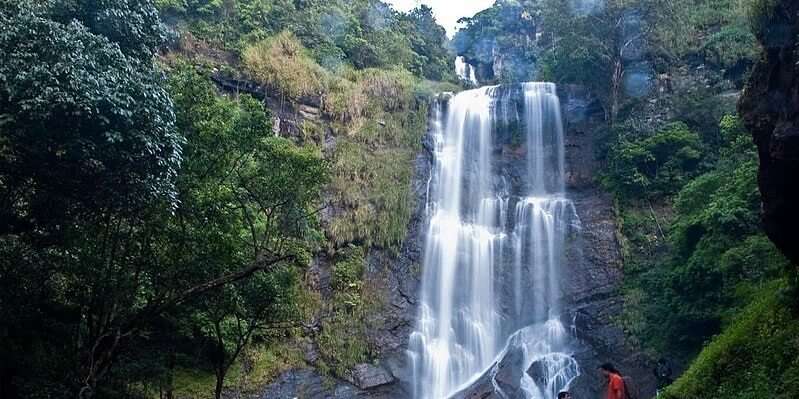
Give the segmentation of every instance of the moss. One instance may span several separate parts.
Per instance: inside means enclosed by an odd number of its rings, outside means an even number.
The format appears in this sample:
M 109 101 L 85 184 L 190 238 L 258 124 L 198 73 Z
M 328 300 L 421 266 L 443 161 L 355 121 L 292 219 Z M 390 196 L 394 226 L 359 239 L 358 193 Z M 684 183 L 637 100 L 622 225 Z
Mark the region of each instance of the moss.
M 360 241 L 368 245 L 377 245 L 385 247 L 399 246 L 405 236 L 408 222 L 411 216 L 414 204 L 410 188 L 416 151 L 408 148 L 376 148 L 370 151 L 369 146 L 354 140 L 345 139 L 338 143 L 333 169 L 332 192 L 342 211 L 331 223 L 330 231 L 338 244 Z
M 714 398 L 719 399 L 753 399 L 767 397 L 786 399 L 799 397 L 799 319 L 793 310 L 795 305 L 784 281 L 776 281 L 762 289 L 758 300 L 752 303 L 718 336 L 703 350 L 684 374 L 664 392 L 663 398 L 668 399 Z

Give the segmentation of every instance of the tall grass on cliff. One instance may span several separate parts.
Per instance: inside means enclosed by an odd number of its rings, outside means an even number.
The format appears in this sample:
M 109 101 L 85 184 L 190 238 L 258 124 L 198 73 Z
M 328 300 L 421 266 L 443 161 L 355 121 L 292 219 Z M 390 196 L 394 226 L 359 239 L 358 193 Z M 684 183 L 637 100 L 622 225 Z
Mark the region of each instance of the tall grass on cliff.
M 243 62 L 246 70 L 255 79 L 286 97 L 294 99 L 313 96 L 320 96 L 325 88 L 324 81 L 326 77 L 326 73 L 311 57 L 293 33 L 283 32 L 275 36 L 261 41 L 245 49 L 242 56 Z

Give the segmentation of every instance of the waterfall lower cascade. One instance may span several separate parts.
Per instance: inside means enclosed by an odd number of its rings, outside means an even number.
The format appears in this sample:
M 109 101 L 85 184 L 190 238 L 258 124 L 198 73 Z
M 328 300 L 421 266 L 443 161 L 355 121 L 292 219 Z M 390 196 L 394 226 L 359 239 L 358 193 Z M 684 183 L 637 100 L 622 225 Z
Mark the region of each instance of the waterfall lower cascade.
M 561 322 L 560 295 L 560 272 L 565 246 L 571 231 L 580 226 L 574 206 L 564 193 L 564 143 L 559 101 L 554 83 L 525 83 L 520 85 L 485 87 L 448 96 L 434 107 L 431 131 L 434 149 L 434 164 L 428 185 L 427 215 L 429 224 L 424 257 L 421 298 L 415 331 L 411 334 L 408 353 L 413 370 L 414 396 L 419 399 L 440 399 L 450 397 L 487 374 L 493 379 L 501 360 L 513 352 L 519 379 L 517 392 L 507 392 L 494 380 L 494 389 L 502 397 L 552 399 L 579 375 L 579 368 L 569 351 L 570 335 Z

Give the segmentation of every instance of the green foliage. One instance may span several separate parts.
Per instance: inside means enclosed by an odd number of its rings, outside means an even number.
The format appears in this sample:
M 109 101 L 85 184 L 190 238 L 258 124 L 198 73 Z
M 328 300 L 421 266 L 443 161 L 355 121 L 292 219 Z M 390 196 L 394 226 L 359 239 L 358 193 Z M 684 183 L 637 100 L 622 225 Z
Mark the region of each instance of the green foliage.
M 722 399 L 754 399 L 766 396 L 783 399 L 794 398 L 799 389 L 799 320 L 795 312 L 795 301 L 783 282 L 778 281 L 767 285 L 758 291 L 757 299 L 743 310 L 726 329 L 703 350 L 685 373 L 662 394 L 665 399 L 717 398 Z
M 722 27 L 718 32 L 711 35 L 705 42 L 702 47 L 704 53 L 707 60 L 716 65 L 722 68 L 734 68 L 740 63 L 752 64 L 759 54 L 759 49 L 754 44 L 756 39 L 747 26 L 736 25 Z
M 35 220 L 35 229 L 0 232 L 0 273 L 3 283 L 18 284 L 31 290 L 2 289 L 3 357 L 19 364 L 12 381 L 23 397 L 45 397 L 59 391 L 70 397 L 80 390 L 108 397 L 125 397 L 151 384 L 167 387 L 171 367 L 164 346 L 174 353 L 177 342 L 191 341 L 207 347 L 202 356 L 216 367 L 220 382 L 246 345 L 265 329 L 297 318 L 298 267 L 306 266 L 321 237 L 313 217 L 321 188 L 328 180 L 328 166 L 315 148 L 302 147 L 272 135 L 271 120 L 260 102 L 244 95 L 235 100 L 219 96 L 209 79 L 186 67 L 178 67 L 169 83 L 172 98 L 146 74 L 144 66 L 74 23 L 65 28 L 34 15 L 1 15 L 10 22 L 35 24 L 48 39 L 15 49 L 28 52 L 14 59 L 21 75 L 33 71 L 28 82 L 52 82 L 55 88 L 39 93 L 43 98 L 8 107 L 17 129 L 3 138 L 14 156 L 3 160 L 16 162 L 41 152 L 27 161 L 52 159 L 27 179 L 35 185 L 23 185 L 3 176 L 3 182 L 26 196 L 5 198 L 23 201 L 7 209 L 16 220 Z M 36 64 L 41 57 L 64 57 L 58 51 L 88 44 L 108 53 L 97 60 L 76 61 L 76 65 L 47 64 L 63 81 L 50 79 Z M 182 164 L 160 159 L 159 132 L 182 144 Z M 60 197 L 72 212 L 65 215 L 32 213 L 23 206 L 49 203 Z M 167 167 L 175 168 L 164 177 L 171 196 L 161 196 L 145 173 Z M 96 77 L 89 72 L 105 73 L 123 61 L 132 63 L 108 76 Z M 40 177 L 60 173 L 58 184 Z M 93 52 L 75 51 L 69 57 L 93 56 Z M 87 196 L 85 203 L 74 202 L 70 196 Z M 43 232 L 58 232 L 42 241 Z M 143 340 L 141 334 L 155 337 L 153 341 Z M 138 184 L 122 185 L 129 179 Z M 27 350 L 32 344 L 41 350 Z
M 754 147 L 736 116 L 722 118 L 720 129 L 725 140 L 720 159 L 712 169 L 687 182 L 674 199 L 674 213 L 667 226 L 667 243 L 659 243 L 658 231 L 653 231 L 652 221 L 642 214 L 627 211 L 623 232 L 635 250 L 631 259 L 624 259 L 630 266 L 626 280 L 625 296 L 629 301 L 626 305 L 624 323 L 628 331 L 635 334 L 647 348 L 681 358 L 695 354 L 706 339 L 718 333 L 741 307 L 753 299 L 764 283 L 780 277 L 789 264 L 760 230 L 758 221 L 759 199 L 756 182 L 757 168 Z
M 317 340 L 321 352 L 331 372 L 336 376 L 343 377 L 356 364 L 365 362 L 369 359 L 370 350 L 366 337 L 367 325 L 365 319 L 367 312 L 374 310 L 374 298 L 370 298 L 362 278 L 365 265 L 365 252 L 362 247 L 350 246 L 341 251 L 336 257 L 332 272 L 331 285 L 333 292 L 333 297 L 322 325 L 322 331 Z
M 160 74 L 150 61 L 128 56 L 108 37 L 92 33 L 87 27 L 76 21 L 65 24 L 56 21 L 49 10 L 24 2 L 19 5 L 3 4 L 0 10 L 0 56 L 4 61 L 0 67 L 0 105 L 2 115 L 0 129 L 5 154 L 0 160 L 0 185 L 6 193 L 2 199 L 2 232 L 38 230 L 33 225 L 41 220 L 69 222 L 70 218 L 82 218 L 95 207 L 106 207 L 115 211 L 136 209 L 146 202 L 163 195 L 173 195 L 173 181 L 180 162 L 181 140 L 174 128 L 174 114 Z
M 398 26 L 407 38 L 414 53 L 408 69 L 419 76 L 438 81 L 453 81 L 454 62 L 446 47 L 448 41 L 445 29 L 437 24 L 431 7 L 425 5 L 421 5 L 406 14 L 399 14 L 398 19 Z
M 160 3 L 161 9 L 173 16 L 189 21 L 189 30 L 198 37 L 222 48 L 241 50 L 263 38 L 275 36 L 285 31 L 291 32 L 309 51 L 309 55 L 320 65 L 331 72 L 347 65 L 358 69 L 399 67 L 431 79 L 453 79 L 453 59 L 446 49 L 446 36 L 442 28 L 436 24 L 429 8 L 421 7 L 406 14 L 396 12 L 387 4 L 377 0 L 359 0 L 353 1 L 337 0 L 296 2 L 284 0 L 275 1 L 259 0 L 195 0 L 179 2 L 165 0 Z
M 271 121 L 262 104 L 247 95 L 233 100 L 217 95 L 211 81 L 185 65 L 176 70 L 171 81 L 177 113 L 178 125 L 187 138 L 186 161 L 179 177 L 180 201 L 178 218 L 172 226 L 174 241 L 165 243 L 167 253 L 181 255 L 175 260 L 177 269 L 184 264 L 193 264 L 192 273 L 206 279 L 228 274 L 262 261 L 264 257 L 291 257 L 292 262 L 279 263 L 238 283 L 223 286 L 191 304 L 191 324 L 197 329 L 191 339 L 211 342 L 205 356 L 214 369 L 216 377 L 216 396 L 220 395 L 228 373 L 253 339 L 284 323 L 301 321 L 298 268 L 310 263 L 310 254 L 321 242 L 314 218 L 309 216 L 318 205 L 319 190 L 328 180 L 328 166 L 313 147 L 298 147 L 288 140 L 272 136 Z
M 747 20 L 748 10 L 754 0 L 671 0 L 666 2 L 668 12 L 657 13 L 656 25 L 651 38 L 656 44 L 656 56 L 663 56 L 669 59 L 684 59 L 698 56 L 704 62 L 717 69 L 730 69 L 737 75 L 732 78 L 742 78 L 742 70 L 752 66 L 758 55 L 758 46 L 754 36 L 751 32 Z
M 164 43 L 168 35 L 165 28 L 161 23 L 158 12 L 152 0 L 65 0 L 52 3 L 52 12 L 55 20 L 67 25 L 74 19 L 78 21 L 94 34 L 102 36 L 114 43 L 118 44 L 123 53 L 129 56 L 138 58 L 146 62 L 150 60 L 158 47 Z
M 335 94 L 331 95 L 328 104 L 330 112 L 343 122 L 335 130 L 340 134 L 333 159 L 332 194 L 341 211 L 333 221 L 329 229 L 336 243 L 358 242 L 385 247 L 396 247 L 404 238 L 412 211 L 415 205 L 411 193 L 411 181 L 414 169 L 413 165 L 427 121 L 427 106 L 415 99 L 415 83 L 411 75 L 402 71 L 365 70 L 354 77 L 355 81 L 349 82 L 341 97 Z
M 690 87 L 685 91 L 679 91 L 675 93 L 672 101 L 675 114 L 675 118 L 686 123 L 692 129 L 699 133 L 703 143 L 708 150 L 707 156 L 712 157 L 716 156 L 717 149 L 721 148 L 724 144 L 720 136 L 719 125 L 719 120 L 726 115 L 735 113 L 736 107 L 736 98 L 717 94 L 717 89 L 697 87 Z
M 673 194 L 683 186 L 698 170 L 702 152 L 702 148 L 699 136 L 682 123 L 673 123 L 649 137 L 632 139 L 621 136 L 617 142 L 611 145 L 608 156 L 608 171 L 603 180 L 606 187 L 627 199 L 654 197 Z

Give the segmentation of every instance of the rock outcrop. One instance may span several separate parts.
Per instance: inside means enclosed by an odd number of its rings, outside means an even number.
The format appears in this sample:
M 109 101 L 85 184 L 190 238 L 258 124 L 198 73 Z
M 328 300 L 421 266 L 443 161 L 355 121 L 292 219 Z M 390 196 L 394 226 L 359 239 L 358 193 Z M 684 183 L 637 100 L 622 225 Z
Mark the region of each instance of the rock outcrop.
M 779 0 L 770 2 L 762 2 L 754 18 L 756 35 L 764 50 L 762 58 L 754 67 L 749 82 L 739 103 L 739 112 L 745 124 L 751 133 L 758 150 L 760 161 L 758 182 L 763 202 L 763 224 L 769 237 L 794 265 L 799 264 L 799 249 L 795 232 L 799 222 L 799 187 L 796 183 L 799 175 L 799 47 L 799 3 L 794 0 Z
M 389 384 L 393 382 L 394 378 L 392 374 L 382 367 L 365 363 L 355 365 L 346 377 L 347 380 L 358 388 L 363 390 L 370 389 Z

